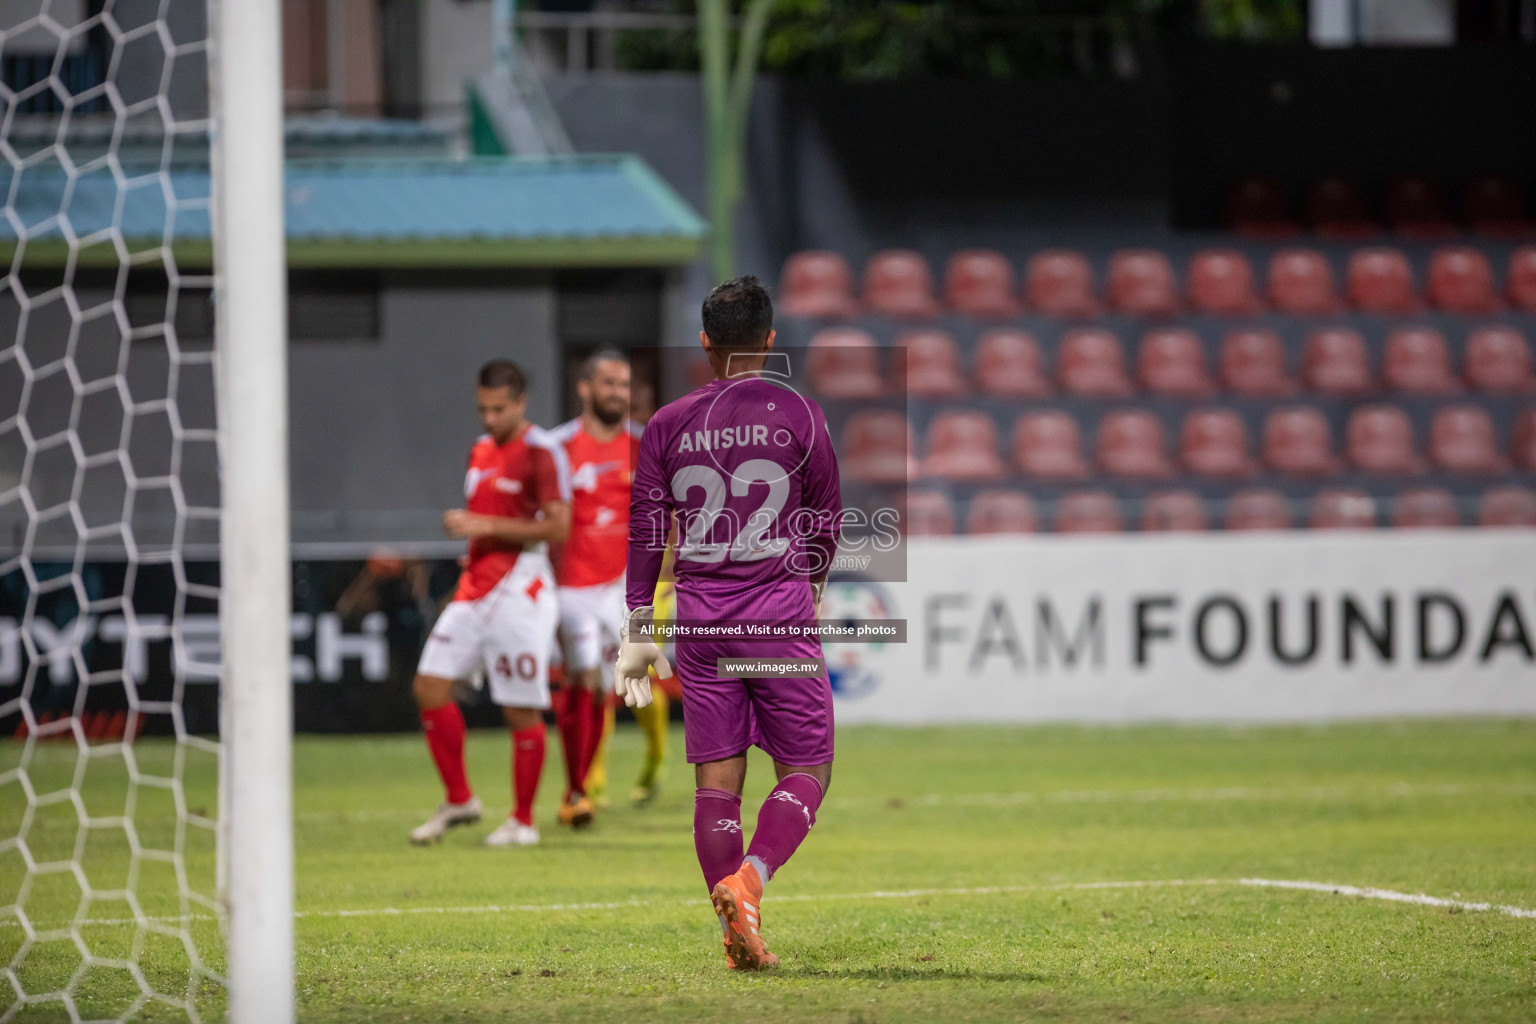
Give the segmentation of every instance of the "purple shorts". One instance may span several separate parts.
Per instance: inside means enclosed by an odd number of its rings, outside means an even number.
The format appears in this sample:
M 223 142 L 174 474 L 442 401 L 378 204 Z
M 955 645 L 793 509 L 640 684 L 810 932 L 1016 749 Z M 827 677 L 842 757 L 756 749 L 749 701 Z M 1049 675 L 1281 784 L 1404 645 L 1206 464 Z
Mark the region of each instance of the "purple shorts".
M 789 644 L 756 644 L 678 641 L 673 665 L 681 683 L 684 709 L 686 758 L 692 764 L 731 758 L 756 744 L 778 763 L 800 767 L 829 763 L 833 760 L 834 740 L 833 698 L 828 678 L 720 679 L 715 666 L 718 657 L 821 657 L 820 643 L 813 640 Z M 706 617 L 698 603 L 679 593 L 679 619 Z

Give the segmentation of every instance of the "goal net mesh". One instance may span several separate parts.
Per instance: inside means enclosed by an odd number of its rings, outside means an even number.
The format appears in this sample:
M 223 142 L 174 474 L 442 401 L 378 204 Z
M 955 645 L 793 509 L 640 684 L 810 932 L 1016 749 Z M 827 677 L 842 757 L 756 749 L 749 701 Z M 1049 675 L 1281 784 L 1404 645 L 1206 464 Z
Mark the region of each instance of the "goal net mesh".
M 218 1019 L 223 1015 L 224 940 L 218 892 L 218 439 L 215 422 L 209 168 L 208 13 L 205 0 L 6 0 L 0 7 L 0 172 L 5 204 L 0 233 L 6 275 L 0 282 L 0 941 L 0 1020 Z

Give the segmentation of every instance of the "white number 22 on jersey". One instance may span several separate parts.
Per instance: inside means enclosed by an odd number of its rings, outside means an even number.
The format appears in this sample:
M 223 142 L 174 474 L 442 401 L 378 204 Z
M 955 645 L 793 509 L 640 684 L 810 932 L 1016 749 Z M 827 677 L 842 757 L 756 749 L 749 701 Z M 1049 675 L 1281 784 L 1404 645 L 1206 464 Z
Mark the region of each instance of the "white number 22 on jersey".
M 728 541 L 709 541 L 715 525 L 723 519 L 734 523 L 734 516 L 725 509 L 727 483 L 720 472 L 707 465 L 692 465 L 681 468 L 673 476 L 671 484 L 674 500 L 683 503 L 694 488 L 704 492 L 701 507 L 684 512 L 685 529 L 677 558 L 707 563 L 722 562 L 729 554 L 731 561 L 752 561 L 782 556 L 788 548 L 788 537 L 766 538 L 787 500 L 790 486 L 782 465 L 765 459 L 746 461 L 732 473 L 729 486 L 732 496 L 746 496 L 754 483 L 767 483 L 768 492 L 762 504 L 749 516 L 745 525 Z

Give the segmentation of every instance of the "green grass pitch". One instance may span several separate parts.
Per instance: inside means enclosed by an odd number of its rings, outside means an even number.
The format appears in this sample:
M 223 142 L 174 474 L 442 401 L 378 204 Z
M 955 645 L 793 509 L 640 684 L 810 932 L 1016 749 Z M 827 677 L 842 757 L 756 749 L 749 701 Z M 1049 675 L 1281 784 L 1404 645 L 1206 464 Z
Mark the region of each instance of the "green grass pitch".
M 1500 912 L 1243 884 L 1244 878 L 1324 882 L 1536 909 L 1536 721 L 1470 721 L 1260 728 L 843 728 L 833 784 L 810 839 L 766 891 L 765 936 L 784 966 L 757 976 L 727 971 L 691 847 L 691 774 L 677 752 L 661 799 L 639 811 L 619 800 L 590 830 L 574 835 L 552 823 L 561 774 L 554 732 L 538 814 L 545 841 L 538 849 L 487 850 L 478 843 L 494 822 L 456 830 L 438 847 L 414 849 L 404 837 L 440 796 L 421 738 L 299 738 L 296 745 L 298 1002 L 301 1021 L 808 1021 L 865 1024 L 929 1021 L 1536 1021 L 1536 920 Z M 484 730 L 468 737 L 472 782 L 495 815 L 507 808 L 508 737 Z M 30 992 L 66 984 L 80 959 L 69 942 L 30 949 L 19 973 Z M 81 1015 L 116 1013 L 134 990 L 125 972 L 87 971 L 73 991 Z M 139 958 L 155 987 L 174 991 L 186 964 L 178 946 L 153 936 Z M 74 913 L 78 889 L 40 886 L 26 902 L 34 919 L 60 921 Z M 640 758 L 639 732 L 621 726 L 611 759 L 615 796 L 622 798 Z M 39 747 L 33 775 L 68 779 L 72 747 Z M 769 784 L 770 765 L 755 752 L 744 808 L 747 829 Z M 74 843 L 72 810 L 35 825 L 36 842 Z M 100 923 L 83 929 L 90 944 L 132 943 L 133 927 Z M 18 789 L 0 786 L 0 836 L 15 834 Z M 14 1021 L 68 1020 L 58 1001 L 22 1007 Z M 21 860 L 0 852 L 0 897 L 13 899 Z M 94 882 L 122 851 L 87 847 L 84 867 Z M 14 957 L 22 938 L 13 918 L 0 922 L 0 963 Z M 211 869 L 211 851 L 190 847 L 189 875 Z M 169 1007 L 148 1003 L 145 1020 L 185 1019 Z M 154 808 L 140 807 L 140 829 L 153 838 Z M 146 764 L 167 752 L 141 743 Z M 192 923 L 208 946 L 210 922 Z M 88 775 L 87 791 L 114 785 Z M 217 991 L 199 999 L 217 1014 Z M 0 1016 L 10 995 L 0 982 Z

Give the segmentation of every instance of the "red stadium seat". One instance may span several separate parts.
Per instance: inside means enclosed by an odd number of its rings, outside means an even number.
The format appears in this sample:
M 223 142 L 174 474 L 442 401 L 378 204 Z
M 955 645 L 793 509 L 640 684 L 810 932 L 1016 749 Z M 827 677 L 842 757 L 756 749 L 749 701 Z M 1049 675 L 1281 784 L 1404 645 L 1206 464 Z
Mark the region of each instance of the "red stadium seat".
M 1015 424 L 1012 439 L 1012 450 L 1015 463 L 1024 474 L 1043 480 L 1079 480 L 1090 476 L 1090 469 L 1082 454 L 1081 436 L 1077 421 L 1068 413 L 1057 411 L 1042 411 L 1022 415 Z
M 1519 185 L 1511 180 L 1499 178 L 1483 178 L 1469 183 L 1464 198 L 1464 208 L 1467 219 L 1477 233 L 1498 237 L 1528 235 L 1532 226 L 1528 219 L 1523 195 Z
M 1269 330 L 1241 330 L 1229 334 L 1223 341 L 1220 354 L 1220 375 L 1224 385 L 1237 394 L 1256 397 L 1283 396 L 1293 394 L 1298 388 L 1286 369 L 1284 343 L 1278 335 Z
M 1357 489 L 1323 490 L 1313 497 L 1310 508 L 1309 524 L 1312 529 L 1374 529 L 1377 524 L 1376 502 L 1368 494 Z
M 1216 249 L 1197 252 L 1191 260 L 1188 285 L 1189 303 L 1196 311 L 1216 315 L 1244 315 L 1258 312 L 1262 307 L 1255 290 L 1252 267 L 1244 254 L 1236 250 Z
M 1352 255 L 1348 264 L 1347 283 L 1350 302 L 1362 311 L 1394 315 L 1412 313 L 1420 310 L 1421 304 L 1415 292 L 1411 268 L 1404 254 L 1397 250 L 1377 247 L 1359 250 Z
M 1007 317 L 1019 313 L 1019 304 L 1015 297 L 1015 280 L 1012 266 L 1001 253 L 983 248 L 955 252 L 947 263 L 945 275 L 945 299 L 950 308 L 961 314 L 982 317 Z
M 846 261 L 839 253 L 824 251 L 802 251 L 794 254 L 787 260 L 782 275 L 778 308 L 789 316 L 825 318 L 848 316 L 857 311 L 857 304 L 852 293 L 852 274 Z
M 849 478 L 869 483 L 901 484 L 916 475 L 911 428 L 905 416 L 893 410 L 868 410 L 851 415 L 842 432 L 842 467 Z
M 1372 237 L 1378 233 L 1379 227 L 1369 215 L 1363 193 L 1352 183 L 1336 177 L 1317 182 L 1309 191 L 1306 201 L 1306 220 L 1318 233 L 1331 238 L 1357 240 Z
M 1515 465 L 1523 470 L 1536 471 L 1536 409 L 1525 409 L 1518 414 L 1515 420 L 1510 454 Z
M 1421 239 L 1445 238 L 1455 234 L 1458 228 L 1445 214 L 1439 189 L 1433 182 L 1421 177 L 1408 177 L 1393 182 L 1389 187 L 1386 200 L 1387 221 L 1394 231 L 1409 237 Z
M 1511 257 L 1508 280 L 1508 295 L 1511 302 L 1516 308 L 1532 313 L 1536 313 L 1536 247 L 1527 247 L 1519 250 Z
M 1288 500 L 1280 491 L 1269 489 L 1256 489 L 1237 492 L 1229 499 L 1224 528 L 1230 531 L 1255 531 L 1288 530 L 1293 526 Z
M 953 506 L 950 499 L 946 494 L 937 491 L 917 490 L 906 494 L 906 535 L 910 537 L 925 536 L 949 536 L 954 534 L 955 518 Z
M 1143 532 L 1199 532 L 1208 529 L 1207 516 L 1202 499 L 1197 493 L 1187 490 L 1174 490 L 1156 493 L 1149 497 L 1144 505 L 1140 526 Z
M 1039 345 L 1033 335 L 1013 329 L 997 329 L 986 333 L 979 341 L 974 375 L 982 391 L 991 396 L 1003 398 L 1039 398 L 1050 394 L 1051 390 Z
M 1478 525 L 1482 527 L 1536 527 L 1536 493 L 1525 487 L 1511 486 L 1492 488 L 1485 492 L 1479 505 Z
M 1182 425 L 1180 439 L 1180 459 L 1187 472 L 1214 478 L 1241 478 L 1251 476 L 1256 472 L 1256 466 L 1249 454 L 1247 429 L 1242 419 L 1235 411 L 1223 409 L 1195 410 L 1186 416 Z
M 1461 473 L 1496 473 L 1508 471 L 1509 463 L 1499 452 L 1494 424 L 1487 411 L 1479 406 L 1466 405 L 1444 408 L 1435 413 L 1431 423 L 1429 453 L 1431 462 L 1440 469 Z
M 1098 314 L 1099 306 L 1094 294 L 1093 274 L 1090 264 L 1081 253 L 1064 250 L 1045 250 L 1032 256 L 1026 268 L 1025 301 L 1031 311 L 1053 316 L 1074 317 L 1092 316 Z
M 940 310 L 933 296 L 933 279 L 926 260 L 917 252 L 899 249 L 876 252 L 866 264 L 863 293 L 864 304 L 874 312 L 898 318 L 921 318 L 935 316 Z
M 1232 188 L 1226 199 L 1226 222 L 1231 229 L 1249 237 L 1270 239 L 1289 237 L 1297 233 L 1298 228 L 1289 215 L 1285 188 L 1277 182 L 1266 179 L 1246 179 Z
M 1439 331 L 1431 328 L 1403 328 L 1391 332 L 1386 341 L 1383 378 L 1390 389 L 1412 394 L 1431 395 L 1453 394 L 1462 391 L 1461 383 L 1452 369 L 1449 347 L 1445 338 Z
M 1346 453 L 1353 466 L 1364 472 L 1380 474 L 1400 474 L 1421 472 L 1424 468 L 1423 460 L 1415 453 L 1412 426 L 1406 411 L 1395 406 L 1375 405 L 1360 408 L 1351 413 L 1346 426 Z
M 863 330 L 847 328 L 835 328 L 821 330 L 813 337 L 807 357 L 809 379 L 813 388 L 827 398 L 870 398 L 881 394 L 885 391 L 880 373 L 878 349 L 872 336 Z
M 1329 395 L 1357 395 L 1372 391 L 1375 387 L 1366 344 L 1360 333 L 1352 328 L 1326 328 L 1309 335 L 1304 347 L 1302 359 L 1302 378 L 1304 386 L 1310 390 Z
M 1277 252 L 1270 260 L 1268 276 L 1268 299 L 1279 311 L 1295 315 L 1319 315 L 1336 313 L 1344 307 L 1337 294 L 1332 268 L 1324 254 L 1315 250 L 1293 248 Z
M 1116 252 L 1110 261 L 1108 289 L 1110 306 L 1117 312 L 1142 316 L 1166 316 L 1178 312 L 1177 290 L 1172 265 L 1163 253 L 1147 249 L 1129 249 Z
M 896 362 L 905 365 L 905 388 L 908 395 L 921 398 L 948 398 L 964 395 L 969 389 L 960 365 L 960 356 L 953 337 L 949 333 L 938 331 L 920 331 L 906 334 L 897 343 L 904 351 L 904 358 Z
M 967 520 L 967 533 L 973 535 L 998 535 L 1035 533 L 1038 529 L 1038 514 L 1034 501 L 1029 495 L 1013 490 L 985 490 L 975 494 L 971 500 Z
M 1526 338 L 1518 329 L 1510 327 L 1484 327 L 1474 331 L 1468 338 L 1465 374 L 1470 387 L 1489 393 L 1522 393 L 1531 391 L 1536 384 L 1536 378 L 1533 374 L 1530 348 Z
M 1501 309 L 1502 305 L 1496 294 L 1492 268 L 1486 256 L 1479 250 L 1468 247 L 1451 247 L 1438 250 L 1431 259 L 1428 278 L 1428 292 L 1430 300 L 1436 307 L 1449 312 L 1473 315 L 1485 315 Z
M 1402 529 L 1431 528 L 1454 528 L 1461 524 L 1456 498 L 1448 491 L 1442 488 L 1420 488 L 1406 491 L 1397 496 L 1393 504 L 1392 527 Z
M 1112 493 L 1102 491 L 1079 491 L 1064 495 L 1058 502 L 1055 525 L 1055 532 L 1064 534 L 1119 533 L 1123 528 L 1119 503 Z
M 927 456 L 923 461 L 921 471 L 923 476 L 967 481 L 996 479 L 1004 475 L 1005 467 L 997 452 L 997 431 L 992 419 L 983 412 L 957 410 L 940 413 L 930 424 L 927 434 Z
M 1340 465 L 1332 450 L 1331 431 L 1327 420 L 1319 410 L 1302 405 L 1274 410 L 1264 423 L 1262 444 L 1264 462 L 1276 471 L 1285 475 L 1308 477 L 1332 475 L 1339 471 Z
M 1069 332 L 1062 339 L 1058 362 L 1058 375 L 1064 390 L 1070 394 L 1086 397 L 1120 398 L 1130 396 L 1135 388 L 1126 373 L 1124 353 L 1119 338 L 1109 331 L 1098 329 L 1082 329 Z
M 1215 385 L 1206 370 L 1204 351 L 1199 337 L 1192 331 L 1182 328 L 1158 328 L 1145 335 L 1140 344 L 1137 361 L 1138 378 L 1143 388 L 1155 394 L 1184 398 L 1195 398 L 1210 395 L 1215 391 Z
M 1099 425 L 1096 450 L 1098 464 L 1105 473 L 1115 476 L 1144 479 L 1163 479 L 1173 475 L 1174 468 L 1168 457 L 1165 433 L 1161 421 L 1152 413 L 1140 410 L 1121 410 L 1107 414 Z

